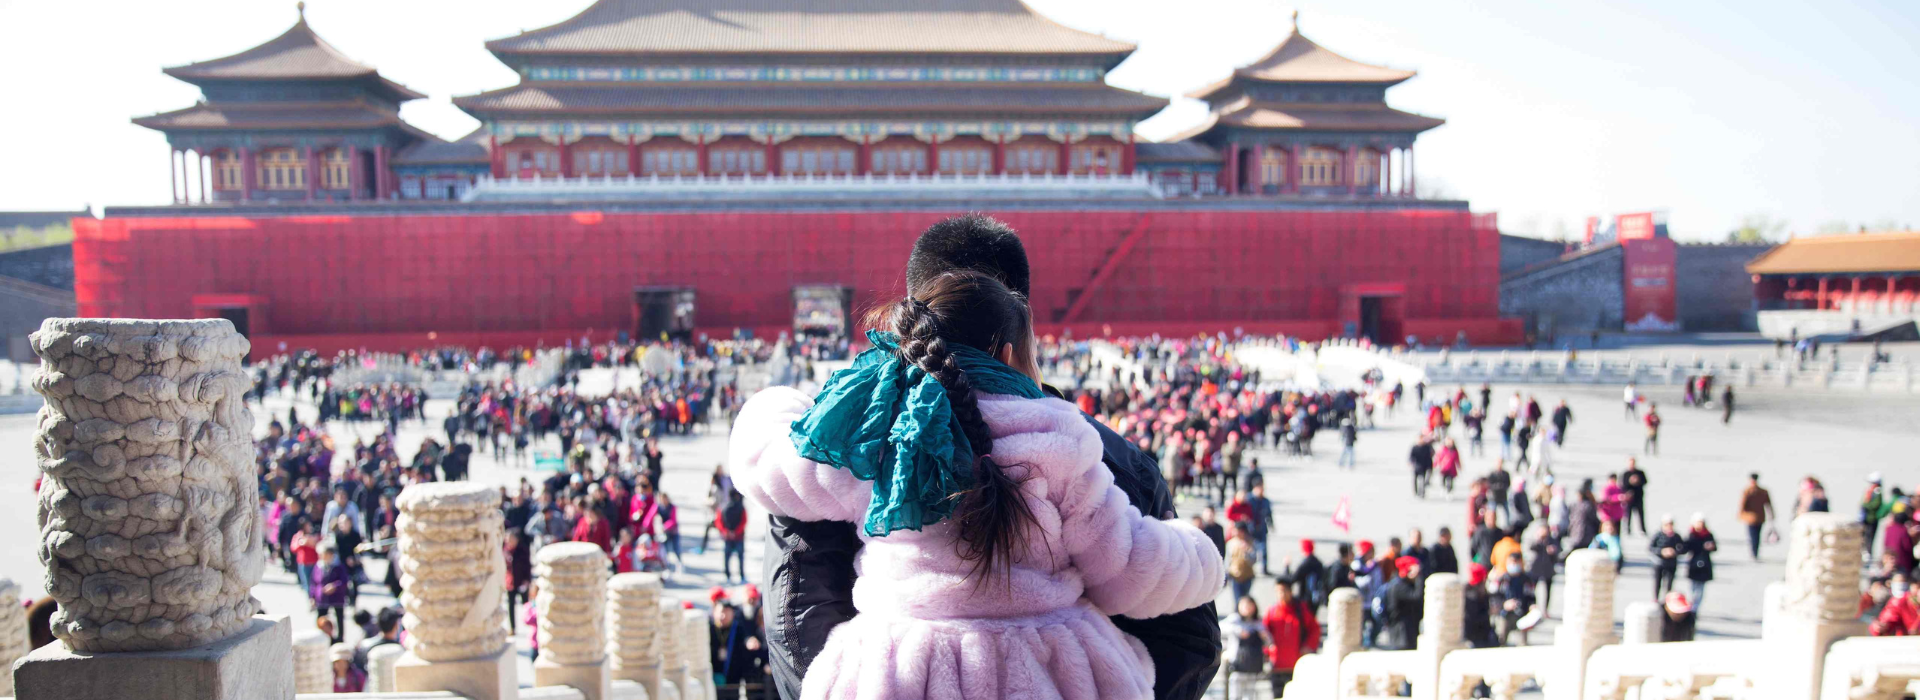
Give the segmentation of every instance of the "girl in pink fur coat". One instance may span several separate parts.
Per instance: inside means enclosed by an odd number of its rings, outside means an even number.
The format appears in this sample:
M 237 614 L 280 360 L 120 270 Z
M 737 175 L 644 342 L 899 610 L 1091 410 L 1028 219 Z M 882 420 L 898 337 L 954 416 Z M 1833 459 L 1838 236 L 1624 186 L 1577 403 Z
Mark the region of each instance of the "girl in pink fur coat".
M 1025 300 L 991 277 L 963 271 L 935 279 L 920 294 L 883 309 L 872 324 L 894 334 L 869 334 L 876 346 L 831 380 L 817 399 L 782 386 L 760 392 L 743 407 L 731 438 L 729 468 L 744 495 L 773 513 L 799 519 L 864 522 L 853 599 L 859 615 L 835 628 L 804 677 L 802 700 L 888 699 L 969 700 L 1009 697 L 1121 700 L 1152 698 L 1154 671 L 1145 647 L 1110 623 L 1110 614 L 1149 619 L 1212 601 L 1223 582 L 1221 557 L 1206 536 L 1188 524 L 1144 516 L 1131 506 L 1101 461 L 1101 442 L 1076 407 L 1038 391 L 1030 316 Z

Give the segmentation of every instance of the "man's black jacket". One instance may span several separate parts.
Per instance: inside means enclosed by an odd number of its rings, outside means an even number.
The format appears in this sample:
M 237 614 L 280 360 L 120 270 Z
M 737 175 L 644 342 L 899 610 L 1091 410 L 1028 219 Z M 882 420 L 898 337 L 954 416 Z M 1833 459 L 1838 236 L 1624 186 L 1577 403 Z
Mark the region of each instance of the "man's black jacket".
M 799 699 L 803 674 L 824 644 L 833 627 L 853 617 L 854 558 L 861 545 L 854 523 L 829 521 L 807 522 L 777 516 L 769 518 L 768 545 L 765 555 L 765 592 L 769 667 L 781 698 Z M 1141 640 L 1156 666 L 1155 700 L 1198 700 L 1217 672 L 1221 656 L 1221 636 L 1213 602 L 1192 609 L 1147 620 L 1112 617 L 1118 629 Z M 1102 424 L 1089 418 L 1102 437 L 1104 462 L 1113 472 L 1115 483 L 1140 512 L 1162 518 L 1174 511 L 1171 496 L 1155 460 Z

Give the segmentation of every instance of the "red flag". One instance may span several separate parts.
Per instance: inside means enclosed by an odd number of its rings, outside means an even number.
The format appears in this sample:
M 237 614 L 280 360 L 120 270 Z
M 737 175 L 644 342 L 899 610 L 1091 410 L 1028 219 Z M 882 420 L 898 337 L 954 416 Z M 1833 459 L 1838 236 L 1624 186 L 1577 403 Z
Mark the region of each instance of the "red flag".
M 1350 531 L 1350 497 L 1344 495 L 1339 501 L 1334 510 L 1332 516 L 1332 523 L 1344 532 Z

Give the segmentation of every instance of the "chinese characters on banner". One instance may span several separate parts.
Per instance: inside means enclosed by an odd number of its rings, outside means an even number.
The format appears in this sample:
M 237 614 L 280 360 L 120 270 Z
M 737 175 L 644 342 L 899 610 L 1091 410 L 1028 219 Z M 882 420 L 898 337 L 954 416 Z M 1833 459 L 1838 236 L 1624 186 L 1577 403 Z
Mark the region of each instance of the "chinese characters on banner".
M 1634 332 L 1679 330 L 1677 319 L 1676 274 L 1677 245 L 1668 237 L 1630 238 L 1624 234 L 1631 229 L 1623 216 L 1620 242 L 1623 248 L 1624 330 Z

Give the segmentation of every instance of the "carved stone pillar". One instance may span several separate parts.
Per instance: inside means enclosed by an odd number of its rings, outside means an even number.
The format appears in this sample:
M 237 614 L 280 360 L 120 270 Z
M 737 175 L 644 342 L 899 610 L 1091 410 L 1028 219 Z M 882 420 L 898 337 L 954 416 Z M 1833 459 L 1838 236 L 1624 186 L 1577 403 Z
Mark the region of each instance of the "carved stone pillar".
M 713 681 L 711 658 L 709 651 L 712 624 L 710 615 L 706 610 L 689 609 L 682 612 L 684 648 L 687 669 L 683 686 L 683 700 L 717 700 L 717 688 Z
M 1625 612 L 1623 643 L 1629 645 L 1659 643 L 1665 613 L 1659 603 L 1648 601 L 1638 601 L 1628 605 Z
M 1585 684 L 1586 661 L 1596 649 L 1612 642 L 1615 573 L 1612 561 L 1602 550 L 1582 549 L 1571 553 L 1564 563 L 1567 579 L 1565 587 L 1562 625 L 1556 631 L 1554 642 L 1560 667 L 1552 675 L 1552 681 L 1544 684 L 1547 700 L 1579 700 Z
M 395 665 L 405 652 L 404 647 L 398 644 L 382 644 L 367 651 L 367 673 L 366 692 L 396 692 L 395 677 Z
M 1835 513 L 1807 513 L 1791 522 L 1785 586 L 1776 609 L 1763 611 L 1762 639 L 1770 648 L 1771 657 L 1767 672 L 1757 675 L 1780 693 L 1778 697 L 1809 698 L 1818 693 L 1828 649 L 1837 639 L 1865 634 L 1865 625 L 1856 620 L 1859 591 L 1863 537 L 1860 524 L 1851 517 Z
M 605 700 L 611 682 L 606 663 L 605 612 L 610 561 L 600 546 L 587 542 L 564 542 L 547 545 L 535 553 L 535 570 L 539 592 L 535 601 L 541 654 L 534 664 L 535 686 L 565 685 L 577 689 L 589 700 Z
M 29 636 L 25 613 L 21 603 L 19 586 L 10 579 L 0 577 L 0 695 L 13 696 L 12 666 L 15 661 L 29 652 Z
M 671 597 L 662 597 L 657 604 L 655 625 L 658 642 L 656 646 L 660 660 L 659 683 L 660 694 L 653 697 L 657 700 L 663 699 L 682 700 L 688 697 L 682 691 L 685 673 L 685 658 L 687 641 L 681 631 L 681 614 L 686 608 L 681 600 Z
M 650 698 L 658 698 L 661 661 L 658 649 L 663 635 L 656 632 L 662 583 L 658 574 L 632 572 L 613 576 L 607 584 L 607 647 L 609 671 L 612 678 L 633 681 L 642 685 Z
M 253 617 L 258 604 L 249 594 L 264 565 L 261 523 L 255 503 L 251 440 L 252 417 L 242 401 L 251 381 L 238 364 L 250 347 L 227 320 L 144 321 L 119 319 L 47 319 L 30 340 L 43 365 L 33 385 L 46 398 L 34 447 L 45 480 L 39 495 L 40 558 L 47 571 L 47 588 L 61 608 L 51 617 L 51 630 L 65 644 L 45 646 L 22 659 L 15 678 L 21 697 L 115 697 L 157 693 L 210 698 L 291 696 L 290 636 L 285 622 Z M 168 688 L 154 689 L 148 673 L 166 673 L 184 679 Z
M 296 693 L 331 693 L 333 688 L 333 670 L 330 655 L 331 639 L 323 632 L 317 630 L 308 630 L 296 635 L 293 640 L 294 685 Z
M 391 565 L 401 566 L 408 652 L 395 664 L 395 685 L 400 692 L 451 691 L 475 700 L 500 700 L 517 696 L 516 656 L 508 642 L 503 597 L 504 589 L 503 524 L 498 490 L 476 482 L 438 482 L 408 486 L 397 499 L 399 540 L 397 560 Z
M 1424 586 L 1423 615 L 1416 643 L 1418 662 L 1408 679 L 1415 699 L 1435 700 L 1441 696 L 1439 685 L 1439 671 L 1441 662 L 1447 653 L 1464 647 L 1464 580 L 1455 574 L 1440 573 L 1427 576 Z

